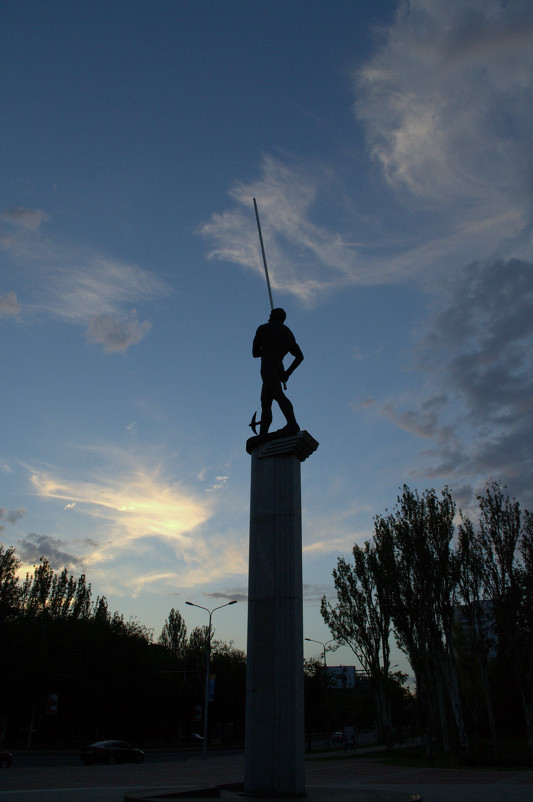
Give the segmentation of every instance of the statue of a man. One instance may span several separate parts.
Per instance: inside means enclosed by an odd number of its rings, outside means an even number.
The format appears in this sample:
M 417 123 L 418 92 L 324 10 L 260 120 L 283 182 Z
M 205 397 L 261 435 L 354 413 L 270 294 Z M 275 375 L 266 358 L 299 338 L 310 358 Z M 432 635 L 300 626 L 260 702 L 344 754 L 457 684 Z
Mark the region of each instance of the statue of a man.
M 274 308 L 270 315 L 269 322 L 260 326 L 255 335 L 252 349 L 253 357 L 261 358 L 261 375 L 263 382 L 261 396 L 261 412 L 260 435 L 266 435 L 272 421 L 272 401 L 276 400 L 287 422 L 286 426 L 281 431 L 285 434 L 290 435 L 299 432 L 299 427 L 296 421 L 292 404 L 283 391 L 282 384 L 285 385 L 289 377 L 304 359 L 303 353 L 298 345 L 292 332 L 284 323 L 287 315 L 282 308 Z M 283 359 L 289 353 L 295 357 L 288 370 L 284 370 Z

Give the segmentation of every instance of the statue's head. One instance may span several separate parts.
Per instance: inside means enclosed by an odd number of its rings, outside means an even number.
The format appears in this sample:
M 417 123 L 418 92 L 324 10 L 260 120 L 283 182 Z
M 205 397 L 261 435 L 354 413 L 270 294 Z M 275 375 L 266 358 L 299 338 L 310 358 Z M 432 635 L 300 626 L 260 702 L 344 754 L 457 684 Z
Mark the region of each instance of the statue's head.
M 269 319 L 269 321 L 277 321 L 284 322 L 286 318 L 286 314 L 283 308 L 274 308 L 271 312 Z

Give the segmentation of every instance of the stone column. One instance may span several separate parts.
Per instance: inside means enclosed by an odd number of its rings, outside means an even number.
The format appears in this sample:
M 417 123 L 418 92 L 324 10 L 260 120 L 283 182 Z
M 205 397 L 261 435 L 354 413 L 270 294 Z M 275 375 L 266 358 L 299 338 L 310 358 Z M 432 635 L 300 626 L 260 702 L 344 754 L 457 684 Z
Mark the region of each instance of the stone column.
M 302 538 L 300 465 L 319 445 L 305 430 L 293 436 L 275 438 L 254 446 L 260 438 L 251 438 L 246 446 L 252 457 L 250 521 L 247 669 L 246 716 L 245 794 L 269 797 L 305 795 L 305 766 L 302 589 Z

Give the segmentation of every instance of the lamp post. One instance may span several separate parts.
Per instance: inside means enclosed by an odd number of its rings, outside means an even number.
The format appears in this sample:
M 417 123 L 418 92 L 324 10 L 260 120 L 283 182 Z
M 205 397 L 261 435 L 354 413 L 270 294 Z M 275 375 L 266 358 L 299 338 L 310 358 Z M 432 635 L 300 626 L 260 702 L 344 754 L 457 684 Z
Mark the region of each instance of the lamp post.
M 329 752 L 329 745 L 330 747 L 329 720 L 328 689 L 327 667 L 326 656 L 326 646 L 330 643 L 335 642 L 335 639 L 331 639 L 324 643 L 320 641 L 306 637 L 305 640 L 307 641 L 316 643 L 322 646 L 323 650 L 324 679 L 324 684 L 326 708 L 326 747 Z
M 209 689 L 210 667 L 211 635 L 211 622 L 213 613 L 217 610 L 230 605 L 237 603 L 237 600 L 233 600 L 225 604 L 210 610 L 207 608 L 189 601 L 185 601 L 187 605 L 196 607 L 206 611 L 209 615 L 209 620 L 206 643 L 206 657 L 205 680 L 204 708 L 203 719 L 203 749 L 202 756 L 206 759 L 207 740 L 208 718 Z

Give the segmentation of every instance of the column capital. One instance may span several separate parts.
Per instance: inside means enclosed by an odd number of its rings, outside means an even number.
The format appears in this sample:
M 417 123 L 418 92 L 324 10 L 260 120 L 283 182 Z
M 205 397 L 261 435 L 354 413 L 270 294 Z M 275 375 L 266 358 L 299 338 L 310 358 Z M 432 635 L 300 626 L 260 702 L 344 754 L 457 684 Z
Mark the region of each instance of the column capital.
M 277 436 L 276 431 L 269 435 L 253 437 L 248 440 L 246 444 L 246 450 L 250 454 L 257 450 L 257 457 L 261 459 L 273 456 L 290 455 L 294 455 L 302 462 L 310 456 L 317 449 L 319 444 L 307 431 L 303 430 L 289 436 Z

